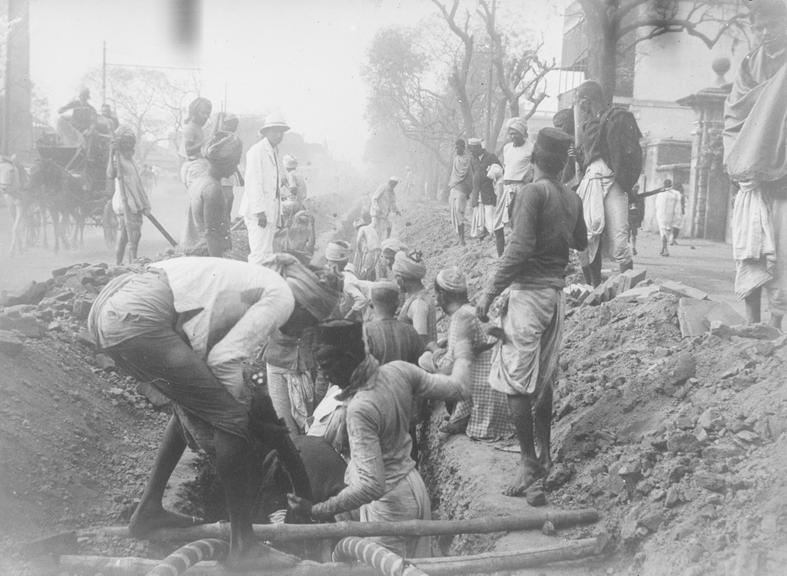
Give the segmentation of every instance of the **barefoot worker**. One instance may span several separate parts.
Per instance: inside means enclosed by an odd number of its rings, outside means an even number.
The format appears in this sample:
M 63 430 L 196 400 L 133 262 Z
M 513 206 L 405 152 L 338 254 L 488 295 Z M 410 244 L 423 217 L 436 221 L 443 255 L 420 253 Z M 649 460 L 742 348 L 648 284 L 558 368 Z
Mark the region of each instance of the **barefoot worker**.
M 205 257 L 182 257 L 151 264 L 147 271 L 119 276 L 102 289 L 91 310 L 87 324 L 99 347 L 132 374 L 172 401 L 175 410 L 167 428 L 150 477 L 128 527 L 132 535 L 140 538 L 156 528 L 193 525 L 198 520 L 165 510 L 161 504 L 165 487 L 186 446 L 184 422 L 194 417 L 212 431 L 211 443 L 215 450 L 215 467 L 224 489 L 231 527 L 229 566 L 239 566 L 255 553 L 251 513 L 253 455 L 250 428 L 251 389 L 244 383 L 243 364 L 276 328 L 288 333 L 296 333 L 323 318 L 335 305 L 339 292 L 295 261 L 281 260 L 282 276 L 268 268 L 228 259 Z
M 489 380 L 492 387 L 508 395 L 509 410 L 517 433 L 521 451 L 521 470 L 515 482 L 506 490 L 506 494 L 514 496 L 521 495 L 542 475 L 544 468 L 550 465 L 549 446 L 553 379 L 557 369 L 565 310 L 564 280 L 569 259 L 569 248 L 582 249 L 588 244 L 580 197 L 560 184 L 559 176 L 567 160 L 570 137 L 561 131 L 553 128 L 544 128 L 539 133 L 533 150 L 534 182 L 523 187 L 514 204 L 512 238 L 497 266 L 493 281 L 478 303 L 477 310 L 480 320 L 485 320 L 492 301 L 510 286 L 510 293 L 501 318 L 504 337 L 496 348 Z M 540 451 L 537 462 L 534 441 L 534 426 Z M 535 400 L 535 422 L 533 415 Z
M 320 326 L 316 358 L 332 383 L 343 389 L 342 399 L 346 401 L 346 414 L 351 456 L 348 486 L 335 496 L 319 504 L 291 495 L 289 501 L 291 509 L 310 514 L 317 519 L 329 519 L 340 513 L 360 509 L 361 521 L 390 522 L 418 519 L 430 519 L 431 512 L 429 494 L 411 456 L 411 438 L 408 432 L 413 415 L 414 398 L 458 400 L 469 396 L 469 350 L 459 350 L 451 376 L 429 374 L 416 366 L 402 361 L 395 361 L 382 365 L 366 351 L 361 324 L 338 320 Z M 428 538 L 383 537 L 373 539 L 407 558 L 429 555 Z

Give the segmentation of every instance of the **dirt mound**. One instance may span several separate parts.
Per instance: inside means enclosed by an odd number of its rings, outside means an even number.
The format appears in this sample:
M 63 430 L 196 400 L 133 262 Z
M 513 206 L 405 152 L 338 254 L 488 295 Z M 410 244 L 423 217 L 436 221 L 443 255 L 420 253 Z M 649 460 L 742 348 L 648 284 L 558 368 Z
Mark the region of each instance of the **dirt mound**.
M 595 507 L 602 513 L 602 525 L 565 531 L 568 537 L 586 536 L 603 529 L 613 536 L 617 552 L 606 567 L 619 574 L 777 574 L 787 552 L 787 490 L 784 477 L 787 470 L 787 391 L 783 384 L 787 350 L 784 337 L 774 340 L 746 338 L 725 331 L 682 339 L 678 319 L 678 296 L 654 291 L 643 298 L 617 298 L 597 306 L 571 308 L 565 325 L 564 344 L 554 404 L 553 447 L 556 464 L 546 481 L 550 505 L 563 508 Z M 432 464 L 427 469 L 442 516 L 461 517 L 495 514 L 528 506 L 522 500 L 499 496 L 505 480 L 513 475 L 518 457 L 461 436 L 440 444 L 433 436 L 428 450 Z M 467 275 L 472 292 L 487 283 L 496 258 L 490 240 L 470 240 L 465 248 L 459 247 L 448 223 L 446 207 L 432 204 L 429 209 L 408 213 L 400 237 L 412 248 L 422 249 L 432 276 L 443 266 L 458 265 Z M 454 551 L 506 550 L 509 538 L 493 537 L 455 539 Z

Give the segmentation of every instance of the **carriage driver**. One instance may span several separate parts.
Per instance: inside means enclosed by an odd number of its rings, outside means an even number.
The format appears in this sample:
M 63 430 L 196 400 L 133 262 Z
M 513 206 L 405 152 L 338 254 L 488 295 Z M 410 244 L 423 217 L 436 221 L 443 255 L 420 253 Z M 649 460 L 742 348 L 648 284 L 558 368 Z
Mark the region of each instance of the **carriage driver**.
M 86 143 L 86 133 L 90 131 L 96 123 L 97 119 L 97 114 L 96 110 L 89 102 L 90 96 L 90 92 L 88 88 L 84 87 L 80 90 L 78 98 L 61 107 L 58 111 L 59 117 L 57 123 L 57 130 L 63 141 L 64 145 L 72 147 L 83 147 Z M 71 116 L 64 115 L 70 110 Z

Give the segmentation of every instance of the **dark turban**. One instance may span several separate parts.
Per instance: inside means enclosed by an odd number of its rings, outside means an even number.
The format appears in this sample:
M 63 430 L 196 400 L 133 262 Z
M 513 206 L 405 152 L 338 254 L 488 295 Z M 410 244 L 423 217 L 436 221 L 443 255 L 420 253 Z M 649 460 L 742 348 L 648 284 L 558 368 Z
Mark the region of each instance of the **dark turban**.
M 211 140 L 205 145 L 204 154 L 206 159 L 218 168 L 223 173 L 230 173 L 235 169 L 240 161 L 243 147 L 241 141 L 236 135 L 226 132 L 217 132 Z

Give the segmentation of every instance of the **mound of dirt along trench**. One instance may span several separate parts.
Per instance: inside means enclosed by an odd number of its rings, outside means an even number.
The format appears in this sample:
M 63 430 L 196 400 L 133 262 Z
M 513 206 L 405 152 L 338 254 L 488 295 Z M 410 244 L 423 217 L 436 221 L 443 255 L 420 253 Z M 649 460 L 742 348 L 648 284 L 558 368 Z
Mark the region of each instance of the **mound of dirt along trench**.
M 436 539 L 440 552 L 451 555 L 523 550 L 601 535 L 609 539 L 608 555 L 594 559 L 557 564 L 521 574 L 778 575 L 787 556 L 787 434 L 787 390 L 783 384 L 787 349 L 784 337 L 766 330 L 743 331 L 717 325 L 699 335 L 682 338 L 680 324 L 681 294 L 660 289 L 660 278 L 642 282 L 649 289 L 597 298 L 594 306 L 571 298 L 554 404 L 553 437 L 554 467 L 544 482 L 547 510 L 595 508 L 602 518 L 596 524 L 564 529 L 460 536 Z M 3 573 L 44 574 L 20 556 L 19 543 L 64 529 L 125 524 L 147 477 L 167 416 L 135 391 L 136 383 L 90 347 L 83 325 L 92 300 L 104 284 L 129 267 L 79 265 L 55 272 L 50 281 L 30 287 L 27 294 L 0 310 L 1 441 L 0 514 L 14 521 L 2 523 Z M 514 473 L 519 460 L 511 441 L 475 442 L 463 435 L 442 439 L 435 432 L 441 408 L 421 432 L 425 442 L 420 468 L 429 486 L 436 517 L 453 520 L 531 513 L 526 500 L 501 495 Z M 467 247 L 455 246 L 444 205 L 431 203 L 426 210 L 404 211 L 397 234 L 408 246 L 422 250 L 430 271 L 429 282 L 441 267 L 457 264 L 466 272 L 472 292 L 484 285 L 495 260 L 493 243 L 469 242 Z M 199 456 L 193 455 L 178 468 L 170 489 L 171 503 L 183 512 L 221 518 L 220 493 Z M 145 542 L 111 537 L 80 538 L 78 553 L 159 558 L 172 550 Z M 348 236 L 347 218 L 338 214 L 318 231 L 321 237 Z M 243 252 L 243 234 L 238 234 L 234 250 Z

